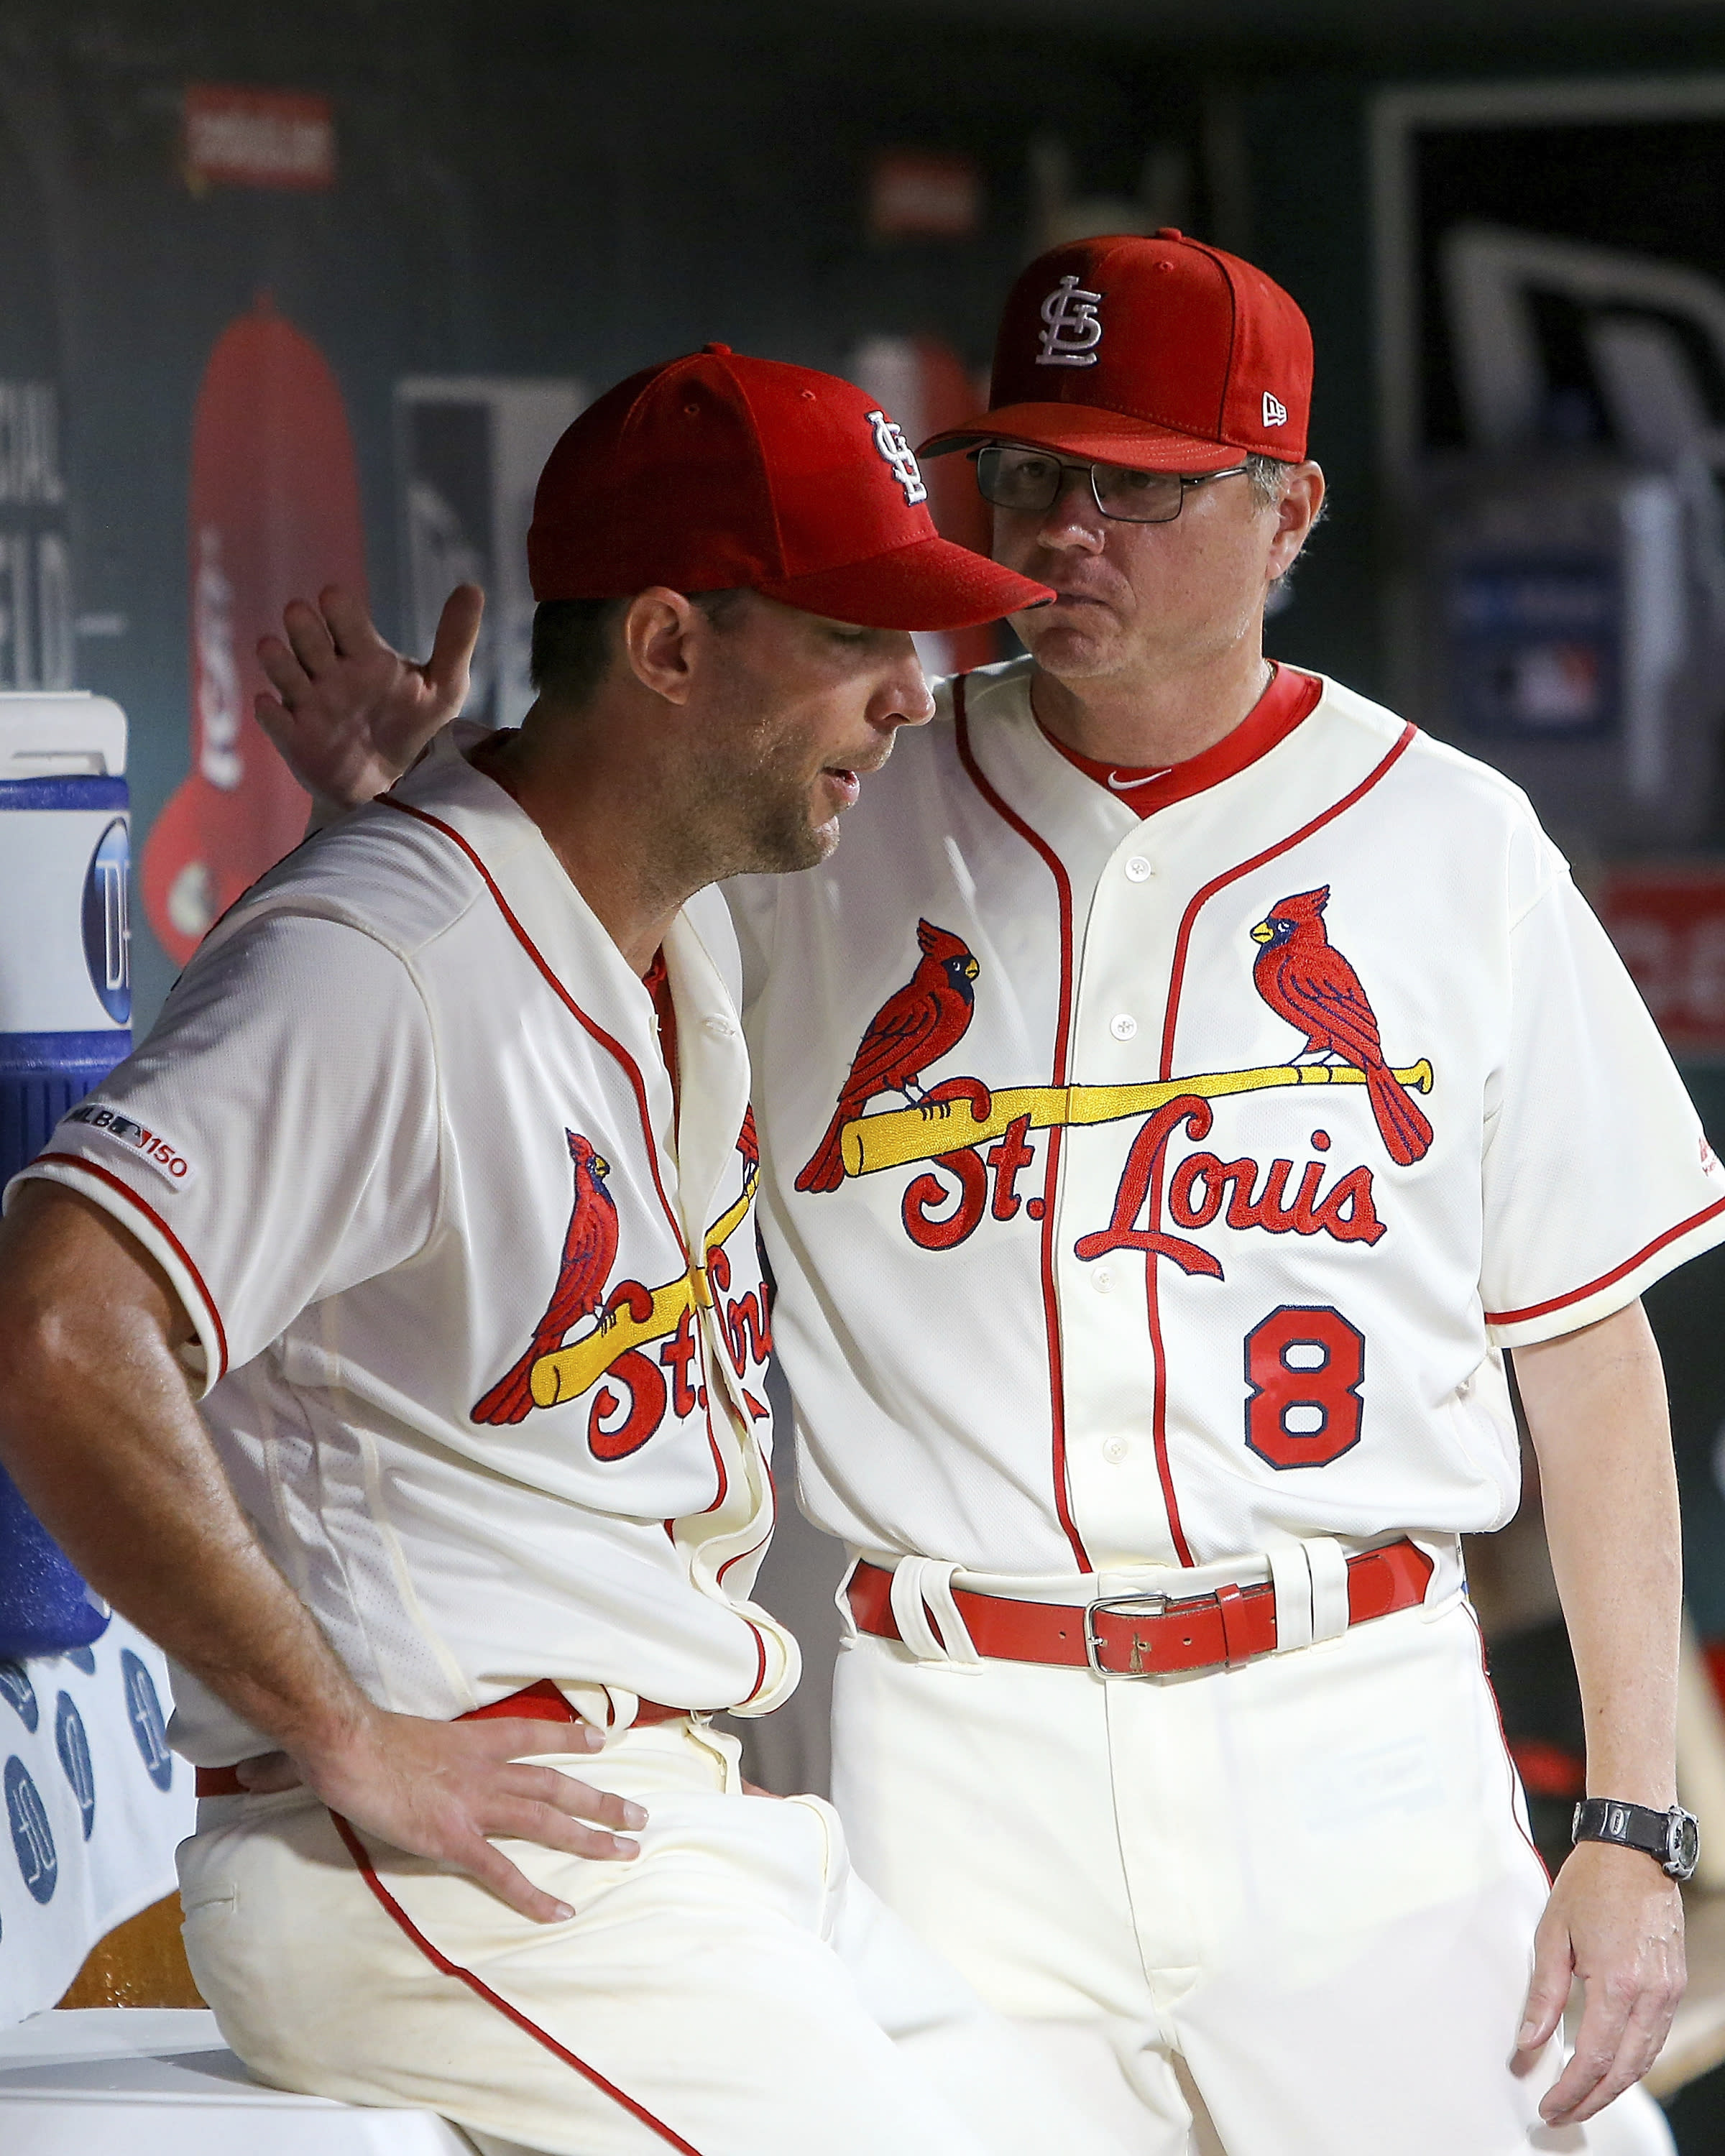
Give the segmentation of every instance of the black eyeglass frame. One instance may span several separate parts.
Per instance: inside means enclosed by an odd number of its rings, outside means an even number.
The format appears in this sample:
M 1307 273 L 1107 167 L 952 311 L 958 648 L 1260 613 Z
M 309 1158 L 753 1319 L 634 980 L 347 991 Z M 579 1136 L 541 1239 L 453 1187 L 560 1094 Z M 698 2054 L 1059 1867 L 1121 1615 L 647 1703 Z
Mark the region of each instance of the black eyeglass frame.
M 1211 473 L 1195 474 L 1162 473 L 1156 475 L 1177 480 L 1180 490 L 1172 514 L 1164 516 L 1126 517 L 1107 509 L 1101 500 L 1096 476 L 1100 470 L 1130 470 L 1135 468 L 1101 460 L 1077 460 L 1061 458 L 1034 444 L 997 442 L 981 444 L 969 452 L 980 494 L 991 506 L 1024 515 L 1042 515 L 1055 506 L 1068 484 L 1068 474 L 1082 473 L 1086 476 L 1091 497 L 1099 513 L 1111 521 L 1152 525 L 1178 521 L 1188 490 L 1214 480 L 1246 474 L 1250 466 L 1245 463 Z M 983 481 L 983 459 L 1012 448 L 1048 457 L 1057 469 L 1060 477 L 1047 501 L 1035 508 L 1000 501 L 988 492 Z

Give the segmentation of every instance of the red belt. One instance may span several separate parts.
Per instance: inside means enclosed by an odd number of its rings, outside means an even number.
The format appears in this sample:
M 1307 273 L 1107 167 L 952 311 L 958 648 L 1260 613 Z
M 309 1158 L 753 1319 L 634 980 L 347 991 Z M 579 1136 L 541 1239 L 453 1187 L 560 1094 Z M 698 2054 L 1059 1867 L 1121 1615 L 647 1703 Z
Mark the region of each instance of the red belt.
M 1091 1669 L 1102 1677 L 1153 1676 L 1241 1663 L 1274 1650 L 1276 1645 L 1275 1589 L 1266 1583 L 1242 1588 L 1230 1584 L 1189 1599 L 1153 1594 L 1109 1598 L 1084 1605 L 1053 1604 L 983 1594 L 954 1587 L 952 1598 L 978 1652 L 987 1658 Z M 1422 1600 L 1435 1564 L 1414 1543 L 1404 1539 L 1347 1559 L 1348 1623 L 1353 1625 L 1415 1605 Z M 860 1630 L 878 1637 L 897 1640 L 901 1636 L 891 1604 L 892 1573 L 865 1561 L 858 1563 L 847 1589 L 850 1605 Z
M 463 1721 L 504 1717 L 559 1722 L 577 1722 L 583 1718 L 552 1681 L 546 1680 L 456 1718 Z M 234 1766 L 211 1768 L 198 1767 L 195 1775 L 195 1794 L 200 1799 L 249 1794 Z M 669 1707 L 644 1699 L 639 1702 L 633 1726 L 651 1726 L 675 1719 L 691 1710 Z

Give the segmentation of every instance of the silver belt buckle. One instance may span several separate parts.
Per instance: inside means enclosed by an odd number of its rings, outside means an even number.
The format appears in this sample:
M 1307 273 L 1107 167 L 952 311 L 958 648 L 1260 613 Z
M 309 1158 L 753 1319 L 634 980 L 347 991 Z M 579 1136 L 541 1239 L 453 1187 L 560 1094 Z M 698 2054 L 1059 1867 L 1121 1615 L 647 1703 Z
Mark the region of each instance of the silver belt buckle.
M 1108 1671 L 1100 1661 L 1101 1644 L 1096 1630 L 1096 1616 L 1101 1611 L 1130 1611 L 1132 1614 L 1159 1617 L 1167 1614 L 1172 1598 L 1163 1594 L 1144 1594 L 1100 1599 L 1085 1605 L 1084 1630 L 1087 1663 L 1091 1671 L 1106 1681 L 1152 1676 L 1155 1671 L 1142 1670 Z

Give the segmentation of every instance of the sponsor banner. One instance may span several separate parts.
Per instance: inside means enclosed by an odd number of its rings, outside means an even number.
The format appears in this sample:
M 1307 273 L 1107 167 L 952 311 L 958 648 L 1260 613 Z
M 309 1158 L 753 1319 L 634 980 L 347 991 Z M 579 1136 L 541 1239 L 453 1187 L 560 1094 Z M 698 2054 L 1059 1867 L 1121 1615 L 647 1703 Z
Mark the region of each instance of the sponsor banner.
M 194 413 L 189 511 L 193 707 L 191 770 L 152 826 L 142 855 L 142 891 L 150 924 L 172 959 L 183 964 L 213 920 L 303 837 L 309 803 L 254 718 L 254 696 L 267 685 L 254 648 L 264 633 L 280 634 L 284 604 L 335 581 L 366 597 L 363 529 L 355 456 L 341 389 L 317 346 L 275 310 L 267 295 L 228 327 L 212 352 Z
M 1623 864 L 1609 870 L 1596 896 L 1604 922 L 1671 1051 L 1681 1058 L 1725 1060 L 1725 860 L 1677 860 Z
M 193 85 L 186 89 L 183 108 L 183 163 L 187 182 L 196 192 L 213 185 L 304 191 L 331 188 L 336 179 L 335 125 L 331 101 L 322 95 L 240 86 Z

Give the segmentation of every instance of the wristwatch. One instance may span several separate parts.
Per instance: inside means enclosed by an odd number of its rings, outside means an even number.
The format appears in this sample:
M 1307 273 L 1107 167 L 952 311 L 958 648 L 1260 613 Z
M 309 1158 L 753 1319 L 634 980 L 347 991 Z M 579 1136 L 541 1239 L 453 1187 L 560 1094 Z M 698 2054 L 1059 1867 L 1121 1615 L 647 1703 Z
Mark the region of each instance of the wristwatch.
M 1576 1804 L 1572 1827 L 1572 1843 L 1594 1840 L 1638 1850 L 1655 1859 L 1668 1876 L 1680 1881 L 1688 1881 L 1696 1870 L 1699 1852 L 1698 1824 L 1693 1815 L 1676 1804 L 1666 1812 L 1621 1800 L 1589 1797 Z

